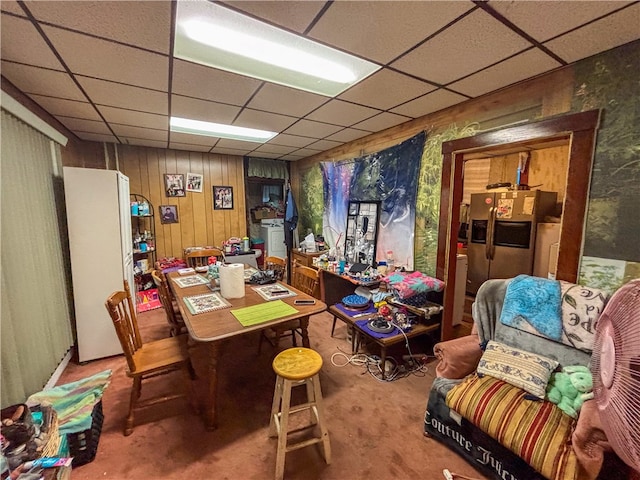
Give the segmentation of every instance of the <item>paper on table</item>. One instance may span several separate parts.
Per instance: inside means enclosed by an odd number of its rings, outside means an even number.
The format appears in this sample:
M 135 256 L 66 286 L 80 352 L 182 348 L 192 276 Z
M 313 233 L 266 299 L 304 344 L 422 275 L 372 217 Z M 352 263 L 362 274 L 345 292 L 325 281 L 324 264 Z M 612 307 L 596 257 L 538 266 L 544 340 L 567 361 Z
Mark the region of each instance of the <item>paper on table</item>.
M 299 311 L 281 300 L 278 300 L 247 307 L 231 310 L 231 312 L 242 325 L 246 327 L 262 323 L 295 314 Z

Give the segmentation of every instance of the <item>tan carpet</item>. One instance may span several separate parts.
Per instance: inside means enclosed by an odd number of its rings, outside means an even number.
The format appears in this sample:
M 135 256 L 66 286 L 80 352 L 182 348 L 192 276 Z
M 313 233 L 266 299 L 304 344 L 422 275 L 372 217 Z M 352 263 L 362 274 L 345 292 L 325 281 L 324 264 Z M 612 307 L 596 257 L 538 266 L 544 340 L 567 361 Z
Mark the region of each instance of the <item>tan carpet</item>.
M 121 433 L 128 405 L 131 382 L 125 374 L 125 359 L 121 356 L 90 362 L 86 365 L 70 364 L 60 380 L 60 384 L 76 380 L 106 369 L 113 369 L 112 382 L 102 398 L 105 418 L 96 460 L 73 470 L 73 480 L 118 479 L 268 479 L 274 477 L 276 440 L 268 437 L 267 430 L 275 377 L 270 365 L 276 350 L 264 343 L 261 355 L 257 354 L 258 336 L 250 333 L 243 338 L 228 341 L 224 346 L 219 368 L 218 429 L 213 432 L 206 431 L 200 418 L 192 412 L 186 401 L 176 401 L 170 405 L 151 407 L 137 416 L 134 433 L 126 438 Z M 326 466 L 316 445 L 286 454 L 285 479 L 319 479 L 443 479 L 442 469 L 480 479 L 485 478 L 458 456 L 436 441 L 423 436 L 423 417 L 434 367 L 431 362 L 428 375 L 413 375 L 390 382 L 381 382 L 366 373 L 363 366 L 333 366 L 331 360 L 333 353 L 350 350 L 344 324 L 337 322 L 335 338 L 329 337 L 332 317 L 325 313 L 311 318 L 310 335 L 312 346 L 322 355 L 324 362 L 321 378 L 332 448 L 332 464 Z M 138 315 L 143 338 L 150 341 L 169 334 L 162 309 Z M 183 387 L 182 378 L 178 374 L 150 380 L 143 387 L 143 397 L 153 391 Z M 196 369 L 199 375 L 198 391 L 202 393 L 206 367 L 196 353 Z M 412 344 L 413 353 L 427 352 L 430 343 L 423 341 Z M 391 353 L 398 359 L 407 351 L 403 344 Z M 284 339 L 280 349 L 291 346 L 290 339 Z M 335 361 L 344 362 L 344 357 Z

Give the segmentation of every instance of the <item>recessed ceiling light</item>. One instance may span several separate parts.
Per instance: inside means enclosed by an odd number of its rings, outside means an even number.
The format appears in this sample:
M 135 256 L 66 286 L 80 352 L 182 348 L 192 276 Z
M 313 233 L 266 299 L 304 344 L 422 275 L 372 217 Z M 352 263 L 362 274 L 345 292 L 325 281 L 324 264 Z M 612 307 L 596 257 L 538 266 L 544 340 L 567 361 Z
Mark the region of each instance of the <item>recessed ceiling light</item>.
M 215 123 L 176 117 L 170 117 L 170 130 L 173 132 L 207 136 L 257 142 L 265 143 L 278 134 L 274 132 Z
M 202 0 L 200 1 L 178 1 L 174 51 L 175 57 L 251 77 L 327 96 L 335 96 L 378 70 L 380 66 L 259 21 L 214 3 Z

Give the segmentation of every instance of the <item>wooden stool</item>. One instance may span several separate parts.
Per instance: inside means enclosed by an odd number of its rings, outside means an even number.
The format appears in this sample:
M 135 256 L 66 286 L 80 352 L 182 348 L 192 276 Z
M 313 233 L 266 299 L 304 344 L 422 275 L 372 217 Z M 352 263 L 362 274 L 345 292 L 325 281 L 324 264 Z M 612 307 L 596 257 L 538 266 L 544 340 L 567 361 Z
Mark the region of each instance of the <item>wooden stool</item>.
M 271 413 L 269 432 L 270 437 L 278 437 L 278 442 L 276 464 L 276 480 L 282 480 L 284 473 L 285 453 L 317 443 L 322 442 L 325 461 L 330 465 L 331 457 L 330 441 L 324 418 L 323 402 L 319 376 L 319 372 L 323 364 L 322 357 L 312 349 L 300 347 L 284 350 L 274 358 L 272 365 L 277 376 Z M 288 432 L 289 414 L 310 410 L 310 424 L 292 431 Z M 287 444 L 288 434 L 314 428 L 315 424 L 319 427 L 320 435 L 297 443 Z M 306 384 L 307 403 L 291 407 L 291 395 L 292 387 Z

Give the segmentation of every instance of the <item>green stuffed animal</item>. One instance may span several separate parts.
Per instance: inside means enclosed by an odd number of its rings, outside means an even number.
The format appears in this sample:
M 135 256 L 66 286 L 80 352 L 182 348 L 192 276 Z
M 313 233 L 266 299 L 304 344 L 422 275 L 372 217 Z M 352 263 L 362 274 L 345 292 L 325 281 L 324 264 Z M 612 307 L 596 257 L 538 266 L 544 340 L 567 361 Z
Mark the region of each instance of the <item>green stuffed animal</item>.
M 547 386 L 547 399 L 558 406 L 562 410 L 571 417 L 576 418 L 584 401 L 593 398 L 593 381 L 590 369 L 584 366 L 576 365 L 563 367 L 561 371 L 553 373 Z

